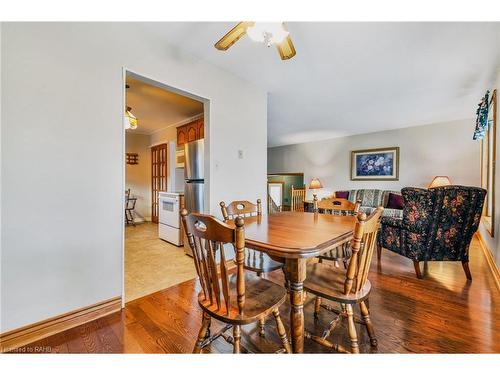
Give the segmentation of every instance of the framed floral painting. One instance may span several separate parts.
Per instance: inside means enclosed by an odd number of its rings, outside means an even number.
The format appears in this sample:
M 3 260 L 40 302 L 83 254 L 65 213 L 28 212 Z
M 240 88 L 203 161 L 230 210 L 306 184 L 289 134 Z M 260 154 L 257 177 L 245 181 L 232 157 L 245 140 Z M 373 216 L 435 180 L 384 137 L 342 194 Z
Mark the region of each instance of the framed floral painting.
M 384 148 L 361 150 L 351 151 L 351 180 L 399 180 L 399 147 L 392 147 L 390 148 Z

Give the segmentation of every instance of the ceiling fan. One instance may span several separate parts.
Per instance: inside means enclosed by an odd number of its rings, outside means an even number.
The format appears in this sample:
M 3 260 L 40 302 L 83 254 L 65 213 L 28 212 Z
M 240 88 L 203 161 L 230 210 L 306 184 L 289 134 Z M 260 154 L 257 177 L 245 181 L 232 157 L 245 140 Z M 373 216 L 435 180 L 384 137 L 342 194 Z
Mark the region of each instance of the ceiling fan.
M 264 43 L 269 47 L 274 44 L 277 48 L 282 60 L 289 60 L 297 54 L 289 34 L 282 22 L 269 23 L 244 21 L 239 23 L 227 33 L 215 44 L 215 48 L 224 51 L 228 49 L 247 33 L 252 40 Z

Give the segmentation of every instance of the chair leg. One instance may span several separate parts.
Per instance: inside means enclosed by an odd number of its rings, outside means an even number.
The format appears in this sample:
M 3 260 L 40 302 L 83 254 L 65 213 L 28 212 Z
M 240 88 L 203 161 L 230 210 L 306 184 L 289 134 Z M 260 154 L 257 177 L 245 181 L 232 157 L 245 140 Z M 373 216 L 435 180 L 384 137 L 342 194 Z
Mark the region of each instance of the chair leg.
M 288 340 L 285 328 L 282 322 L 280 317 L 279 310 L 277 309 L 273 311 L 273 314 L 275 318 L 278 334 L 281 340 L 283 346 L 288 354 L 292 353 L 290 344 Z
M 382 247 L 378 242 L 377 244 L 377 257 L 380 262 L 381 259 Z
M 416 274 L 417 278 L 419 279 L 423 279 L 423 277 L 420 269 L 419 262 L 417 261 L 413 261 Z
M 262 337 L 266 336 L 265 335 L 265 317 L 264 317 L 259 320 L 259 335 Z
M 319 318 L 319 314 L 321 307 L 321 301 L 322 303 L 321 297 L 316 297 L 315 299 L 314 314 L 314 318 L 317 319 Z
M 202 325 L 199 332 L 197 341 L 196 342 L 193 351 L 194 354 L 201 353 L 202 345 L 202 344 L 206 337 L 210 324 L 211 319 L 209 315 L 205 313 L 203 313 L 202 321 Z
M 241 353 L 241 343 L 240 345 L 241 339 L 241 327 L 238 325 L 234 325 L 233 328 L 233 340 L 234 338 L 233 347 L 233 353 L 237 354 Z
M 359 348 L 357 334 L 354 319 L 354 317 L 352 305 L 347 304 L 346 307 L 348 322 L 348 332 L 351 343 L 351 349 L 353 353 L 359 353 Z
M 211 335 L 211 329 L 210 331 L 211 325 L 211 318 L 208 323 L 208 325 L 206 331 L 205 338 L 208 339 Z
M 378 346 L 377 345 L 377 338 L 376 340 L 373 324 L 370 318 L 369 314 L 369 310 L 364 300 L 360 302 L 360 306 L 361 314 L 366 326 L 367 332 L 370 338 L 371 345 L 374 347 Z
M 466 277 L 468 280 L 472 280 L 472 276 L 469 267 L 469 262 L 467 261 L 462 261 L 462 266 L 466 275 Z

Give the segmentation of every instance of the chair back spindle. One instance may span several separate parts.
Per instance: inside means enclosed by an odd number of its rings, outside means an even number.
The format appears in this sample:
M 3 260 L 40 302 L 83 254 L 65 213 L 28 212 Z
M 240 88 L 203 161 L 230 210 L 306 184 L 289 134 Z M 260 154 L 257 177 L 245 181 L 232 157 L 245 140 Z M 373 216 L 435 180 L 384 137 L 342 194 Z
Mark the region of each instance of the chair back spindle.
M 245 301 L 245 278 L 243 265 L 245 254 L 245 245 L 244 222 L 243 218 L 239 216 L 234 220 L 235 228 L 209 215 L 194 213 L 189 214 L 186 209 L 182 209 L 181 215 L 190 246 L 192 250 L 195 266 L 205 299 L 216 305 L 219 311 L 224 307 L 229 316 L 232 294 L 230 289 L 229 274 L 224 251 L 224 244 L 233 244 L 236 256 L 235 260 L 237 268 L 236 279 L 236 295 L 239 314 L 243 312 Z M 220 261 L 217 265 L 217 253 L 220 253 Z
M 353 240 L 351 242 L 352 255 L 347 270 L 344 285 L 344 294 L 356 293 L 363 289 L 367 279 L 372 258 L 376 242 L 377 234 L 382 216 L 383 211 L 383 207 L 379 206 L 368 218 L 365 213 L 358 213 L 357 220 L 354 230 Z

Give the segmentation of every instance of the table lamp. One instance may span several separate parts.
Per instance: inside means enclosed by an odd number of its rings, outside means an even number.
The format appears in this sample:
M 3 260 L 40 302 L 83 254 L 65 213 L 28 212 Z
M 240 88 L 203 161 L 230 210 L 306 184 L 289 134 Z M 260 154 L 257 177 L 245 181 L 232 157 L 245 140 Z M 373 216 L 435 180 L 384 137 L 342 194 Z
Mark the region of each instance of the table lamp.
M 314 191 L 318 189 L 323 188 L 323 187 L 319 179 L 317 178 L 313 178 L 310 183 L 309 188 L 311 190 L 313 190 L 313 199 L 317 199 L 316 193 Z
M 432 188 L 444 186 L 448 186 L 452 184 L 448 176 L 435 176 L 431 182 L 428 186 L 428 188 Z

